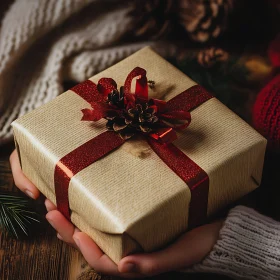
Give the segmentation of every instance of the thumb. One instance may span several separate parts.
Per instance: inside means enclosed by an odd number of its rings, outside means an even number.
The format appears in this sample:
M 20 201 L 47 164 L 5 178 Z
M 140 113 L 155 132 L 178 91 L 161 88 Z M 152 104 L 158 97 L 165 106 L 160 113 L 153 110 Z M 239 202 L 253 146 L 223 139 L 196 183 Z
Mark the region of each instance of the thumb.
M 118 267 L 119 271 L 123 273 L 134 272 L 140 273 L 146 276 L 150 276 L 160 274 L 165 272 L 177 270 L 185 268 L 199 262 L 210 252 L 216 241 L 218 239 L 219 231 L 222 225 L 221 221 L 211 224 L 205 225 L 190 231 L 181 236 L 177 241 L 164 249 L 153 253 L 147 253 L 131 255 L 124 258 L 119 262 Z

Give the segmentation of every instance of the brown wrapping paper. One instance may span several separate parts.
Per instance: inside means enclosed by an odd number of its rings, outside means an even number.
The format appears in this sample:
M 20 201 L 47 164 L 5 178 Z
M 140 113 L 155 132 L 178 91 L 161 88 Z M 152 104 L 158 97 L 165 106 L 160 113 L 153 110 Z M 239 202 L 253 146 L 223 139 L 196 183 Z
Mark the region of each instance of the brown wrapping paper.
M 191 199 L 189 188 L 174 172 L 169 169 L 143 140 L 133 139 L 128 141 L 118 149 L 83 170 L 72 178 L 69 189 L 69 201 L 72 212 L 71 219 L 74 224 L 89 235 L 112 260 L 116 262 L 129 253 L 140 251 L 153 251 L 163 246 L 187 230 L 188 220 L 188 206 Z M 214 97 L 191 112 L 192 121 L 189 127 L 181 133 L 174 144 L 178 147 L 207 173 L 210 179 L 208 205 L 208 216 L 258 187 L 261 180 L 266 140 Z M 13 122 L 14 135 L 24 173 L 40 190 L 47 197 L 56 204 L 54 188 L 54 169 L 57 162 L 65 155 L 105 130 L 105 120 L 96 123 L 80 121 L 82 116 L 81 109 L 90 108 L 88 103 L 69 89 L 54 100 Z M 149 48 L 145 48 L 89 80 L 96 82 L 102 77 L 111 77 L 116 81 L 119 88 L 123 84 L 128 73 L 137 66 L 147 69 L 147 78 L 157 82 L 154 90 L 149 90 L 149 96 L 167 100 L 196 84 Z M 144 153 L 145 157 L 139 156 Z

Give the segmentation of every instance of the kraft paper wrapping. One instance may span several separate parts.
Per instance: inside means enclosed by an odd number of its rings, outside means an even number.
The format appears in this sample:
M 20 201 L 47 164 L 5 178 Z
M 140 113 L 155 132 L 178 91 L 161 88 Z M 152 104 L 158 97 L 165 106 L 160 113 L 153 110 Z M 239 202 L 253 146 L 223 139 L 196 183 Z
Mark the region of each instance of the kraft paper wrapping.
M 188 207 L 191 197 L 189 189 L 185 183 L 142 141 L 139 148 L 139 140 L 132 139 L 100 160 L 86 168 L 72 178 L 69 189 L 69 200 L 72 211 L 71 220 L 79 228 L 93 238 L 103 251 L 116 263 L 127 254 L 139 251 L 153 251 L 165 245 L 187 230 L 188 220 Z M 208 206 L 208 216 L 258 187 L 261 180 L 266 141 L 263 137 L 214 97 L 191 112 L 192 120 L 190 126 L 181 133 L 174 144 L 203 169 L 207 172 L 210 180 Z M 54 188 L 54 171 L 56 163 L 64 156 L 87 141 L 105 131 L 105 119 L 96 123 L 81 121 L 82 109 L 91 108 L 88 103 L 72 91 L 69 90 L 47 104 L 13 122 L 14 135 L 24 173 L 52 202 L 56 203 Z M 116 81 L 119 88 L 123 84 L 128 73 L 137 66 L 147 69 L 147 78 L 157 82 L 154 90 L 149 89 L 149 96 L 168 100 L 196 83 L 179 71 L 149 48 L 144 48 L 126 59 L 90 79 L 96 84 L 101 77 L 111 77 Z M 145 158 L 136 156 L 135 149 L 145 149 L 147 153 Z

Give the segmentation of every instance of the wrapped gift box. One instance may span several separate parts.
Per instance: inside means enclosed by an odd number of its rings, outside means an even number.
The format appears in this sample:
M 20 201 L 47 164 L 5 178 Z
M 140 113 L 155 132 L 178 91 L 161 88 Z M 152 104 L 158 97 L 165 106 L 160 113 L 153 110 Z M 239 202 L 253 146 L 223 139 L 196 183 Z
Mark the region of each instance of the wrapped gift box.
M 79 228 L 90 236 L 111 259 L 117 263 L 123 257 L 134 252 L 144 251 L 149 252 L 160 248 L 175 239 L 188 228 L 190 203 L 193 203 L 193 212 L 199 212 L 202 207 L 208 216 L 250 192 L 260 185 L 266 144 L 266 140 L 251 127 L 215 98 L 211 98 L 191 111 L 192 120 L 189 126 L 178 134 L 178 139 L 172 143 L 207 174 L 209 179 L 208 191 L 192 193 L 191 189 L 150 147 L 145 139 L 133 137 L 118 148 L 81 170 L 73 176 L 69 184 L 68 196 L 71 213 L 71 221 Z M 82 109 L 91 108 L 88 102 L 72 90 L 68 90 L 50 102 L 13 122 L 15 141 L 24 174 L 38 187 L 41 192 L 53 202 L 56 203 L 54 175 L 56 166 L 62 158 L 92 139 L 106 131 L 104 118 L 96 123 L 81 121 Z M 109 77 L 114 79 L 119 87 L 123 85 L 128 73 L 136 66 L 146 69 L 148 79 L 156 81 L 155 89 L 149 89 L 149 97 L 168 100 L 197 84 L 162 58 L 151 49 L 147 47 L 106 70 L 89 79 L 96 84 L 101 77 Z M 196 213 L 192 213 L 192 220 L 196 218 Z

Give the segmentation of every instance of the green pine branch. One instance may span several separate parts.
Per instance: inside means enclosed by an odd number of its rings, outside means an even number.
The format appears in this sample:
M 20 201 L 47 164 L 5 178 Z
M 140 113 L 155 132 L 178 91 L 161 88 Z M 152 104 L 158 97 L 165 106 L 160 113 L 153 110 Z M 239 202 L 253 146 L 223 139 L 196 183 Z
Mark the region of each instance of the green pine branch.
M 34 223 L 38 223 L 40 222 L 37 218 L 37 214 L 30 210 L 29 203 L 26 199 L 19 197 L 7 195 L 0 195 L 0 228 L 7 231 L 11 235 L 17 238 L 23 234 L 27 236 L 29 231 L 30 226 Z

